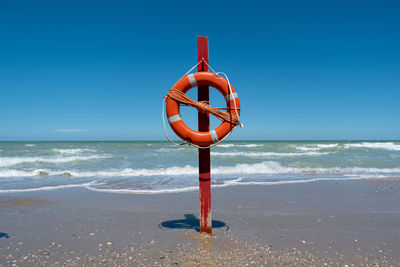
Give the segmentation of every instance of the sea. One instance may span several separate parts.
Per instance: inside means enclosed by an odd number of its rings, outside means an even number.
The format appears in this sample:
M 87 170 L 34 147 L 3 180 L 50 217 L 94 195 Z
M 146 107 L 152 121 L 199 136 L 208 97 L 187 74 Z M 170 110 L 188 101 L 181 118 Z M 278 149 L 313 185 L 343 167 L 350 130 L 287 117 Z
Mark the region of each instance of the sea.
M 115 142 L 111 141 L 73 142 L 0 142 L 0 194 L 78 188 L 100 192 L 134 194 L 150 194 L 173 193 L 198 190 L 198 149 L 190 146 L 175 146 L 168 142 L 158 141 L 127 141 Z M 234 186 L 255 185 L 272 186 L 282 184 L 315 183 L 319 181 L 335 181 L 367 179 L 400 179 L 400 141 L 383 142 L 379 141 L 236 141 L 234 142 L 224 142 L 211 149 L 211 180 L 213 188 Z

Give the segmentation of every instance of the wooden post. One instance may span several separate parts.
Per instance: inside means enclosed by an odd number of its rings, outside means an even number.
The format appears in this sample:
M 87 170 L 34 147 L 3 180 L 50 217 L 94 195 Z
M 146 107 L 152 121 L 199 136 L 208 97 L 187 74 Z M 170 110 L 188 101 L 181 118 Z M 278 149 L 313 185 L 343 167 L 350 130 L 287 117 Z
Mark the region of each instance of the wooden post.
M 208 234 L 212 234 L 211 198 L 211 185 L 210 162 L 210 148 L 205 149 L 199 149 L 199 185 L 200 207 L 200 231 Z M 205 62 L 209 63 L 208 54 L 208 37 L 199 36 L 197 39 L 197 62 L 204 60 Z M 198 115 L 198 130 L 201 132 L 208 132 L 210 127 L 209 122 L 209 114 L 203 114 L 199 112 Z M 198 101 L 209 101 L 209 86 L 198 86 Z M 198 65 L 198 71 L 208 71 L 208 66 L 203 62 Z

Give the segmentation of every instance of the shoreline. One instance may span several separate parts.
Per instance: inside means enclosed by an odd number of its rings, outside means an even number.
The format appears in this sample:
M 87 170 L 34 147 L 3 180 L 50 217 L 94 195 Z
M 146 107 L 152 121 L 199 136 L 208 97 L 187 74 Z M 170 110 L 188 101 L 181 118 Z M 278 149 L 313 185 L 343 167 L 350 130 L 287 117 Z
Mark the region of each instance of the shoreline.
M 210 238 L 199 234 L 196 230 L 198 223 L 198 191 L 153 195 L 139 194 L 115 194 L 96 192 L 78 188 L 48 191 L 0 194 L 0 231 L 10 238 L 0 237 L 0 265 L 11 265 L 15 262 L 18 266 L 41 265 L 117 265 L 190 266 L 217 265 L 222 266 L 265 265 L 324 265 L 374 265 L 388 266 L 400 264 L 400 236 L 400 201 L 400 182 L 378 180 L 376 181 L 323 181 L 301 184 L 232 186 L 212 189 L 212 200 L 214 235 Z
M 89 187 L 96 184 L 94 181 L 80 184 L 72 184 L 40 187 L 36 188 L 16 189 L 8 189 L 0 190 L 0 195 L 17 194 L 23 194 L 28 193 L 64 190 L 79 189 L 95 192 L 111 194 L 147 195 L 175 194 L 179 193 L 198 192 L 199 190 L 197 186 L 186 187 L 182 188 L 153 190 L 155 189 L 142 190 L 126 189 L 106 189 Z M 266 182 L 240 182 L 241 178 L 235 179 L 226 183 L 221 183 L 211 184 L 211 189 L 216 189 L 232 187 L 247 186 L 274 186 L 296 184 L 302 184 L 322 182 L 346 182 L 359 181 L 375 183 L 382 182 L 389 182 L 396 183 L 400 182 L 397 178 L 400 178 L 396 176 L 391 177 L 377 178 L 354 177 L 350 178 L 320 177 L 316 178 L 292 180 L 264 181 Z

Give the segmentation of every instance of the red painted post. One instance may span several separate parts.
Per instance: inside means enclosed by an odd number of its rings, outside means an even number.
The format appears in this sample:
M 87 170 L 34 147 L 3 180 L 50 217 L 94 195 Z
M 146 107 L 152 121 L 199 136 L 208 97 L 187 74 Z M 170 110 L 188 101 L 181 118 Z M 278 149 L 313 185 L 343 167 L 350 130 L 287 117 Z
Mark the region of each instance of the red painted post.
M 204 232 L 212 235 L 211 197 L 211 185 L 210 162 L 210 148 L 206 149 L 199 149 L 199 182 L 200 204 L 200 232 Z M 199 36 L 197 39 L 197 63 L 203 59 L 208 63 L 208 37 Z M 207 132 L 210 130 L 209 121 L 209 114 L 203 114 L 199 112 L 198 115 L 198 130 L 201 132 Z M 209 101 L 209 86 L 198 86 L 198 101 Z M 208 67 L 204 62 L 198 65 L 198 71 L 208 71 Z

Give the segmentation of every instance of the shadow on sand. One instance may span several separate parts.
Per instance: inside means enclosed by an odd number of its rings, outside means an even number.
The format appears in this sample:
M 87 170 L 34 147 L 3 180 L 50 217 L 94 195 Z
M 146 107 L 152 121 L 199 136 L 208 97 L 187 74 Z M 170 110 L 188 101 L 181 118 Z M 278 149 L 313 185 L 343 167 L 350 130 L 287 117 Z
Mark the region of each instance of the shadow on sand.
M 165 229 L 193 229 L 199 232 L 200 228 L 200 221 L 192 214 L 184 214 L 185 219 L 179 219 L 161 222 L 159 225 L 160 228 L 164 230 Z M 212 220 L 212 227 L 213 229 L 217 229 L 219 228 L 224 231 L 228 231 L 229 230 L 229 226 L 225 223 L 221 221 L 216 220 Z

